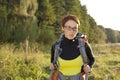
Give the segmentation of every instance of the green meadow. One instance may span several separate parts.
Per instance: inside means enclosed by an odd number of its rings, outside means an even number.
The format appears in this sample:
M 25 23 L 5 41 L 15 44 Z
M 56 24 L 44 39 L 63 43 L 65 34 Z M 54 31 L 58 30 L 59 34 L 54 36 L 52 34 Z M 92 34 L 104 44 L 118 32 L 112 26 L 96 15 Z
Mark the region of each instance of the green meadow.
M 0 46 L 0 80 L 49 80 L 49 76 L 50 72 L 49 68 L 50 60 L 50 47 L 45 47 L 45 45 L 33 45 L 27 49 L 27 52 L 22 45 L 17 47 L 11 44 L 3 44 L 1 45 Z M 119 73 L 120 75 L 120 44 L 91 44 L 94 54 L 94 55 L 96 59 L 95 65 L 93 67 L 92 71 L 89 75 L 89 80 L 119 80 L 120 78 Z M 47 48 L 49 49 L 46 49 Z
M 92 45 L 94 54 L 96 59 L 96 61 L 91 74 L 90 75 L 90 80 L 119 80 L 120 78 L 119 73 L 120 75 L 120 50 L 119 52 L 120 48 L 120 44 L 101 44 L 97 45 Z

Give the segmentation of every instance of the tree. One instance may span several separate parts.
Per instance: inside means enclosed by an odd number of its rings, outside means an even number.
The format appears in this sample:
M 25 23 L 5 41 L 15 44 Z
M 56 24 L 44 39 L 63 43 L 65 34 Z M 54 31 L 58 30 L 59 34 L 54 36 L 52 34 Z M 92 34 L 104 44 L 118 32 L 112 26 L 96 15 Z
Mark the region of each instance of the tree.
M 53 8 L 49 1 L 50 0 L 38 0 L 38 5 L 39 3 L 38 9 L 36 13 L 36 15 L 38 19 L 38 25 L 40 28 L 49 28 L 51 26 L 52 27 L 51 25 L 55 22 L 56 18 L 56 16 L 55 16 Z M 49 26 L 49 27 L 48 27 L 48 26 Z
M 38 22 L 39 31 L 38 29 L 39 35 L 39 36 L 37 40 L 37 41 L 41 43 L 47 44 L 49 44 L 45 42 L 50 42 L 48 41 L 52 42 L 54 38 L 53 39 L 54 35 L 54 27 L 52 26 L 55 22 L 56 18 L 56 15 L 55 15 L 53 7 L 49 1 L 50 0 L 38 0 L 38 5 L 39 3 L 38 9 L 36 13 L 36 15 L 38 20 L 37 24 Z
M 97 25 L 94 19 L 90 16 L 89 17 L 90 28 L 89 31 L 89 41 L 92 43 L 99 43 L 100 35 L 101 35 L 100 30 Z
M 88 35 L 89 33 L 90 24 L 89 21 L 89 16 L 87 12 L 86 6 L 84 5 L 85 6 L 80 6 L 80 20 L 81 22 L 80 31 L 83 32 Z
M 117 31 L 117 40 L 119 44 L 120 42 L 120 31 Z
M 74 0 L 68 1 L 70 0 L 65 0 L 65 7 L 64 7 L 66 11 L 65 15 L 66 14 L 73 14 L 77 16 L 78 17 L 80 17 L 80 8 L 79 10 L 80 6 L 80 1 L 78 0 Z
M 28 42 L 35 42 L 38 37 L 38 33 L 37 29 L 38 31 L 37 23 L 33 21 L 26 20 L 25 22 L 18 24 L 15 26 L 14 27 L 13 29 L 12 27 L 13 32 L 12 33 L 12 37 L 11 38 L 13 39 L 10 39 L 18 43 L 23 42 L 27 39 L 30 41 Z M 28 25 L 28 23 L 29 21 L 30 23 Z M 24 24 L 24 25 L 23 26 L 23 24 Z M 27 21 L 28 21 L 28 22 L 27 22 Z
M 105 28 L 101 25 L 98 25 L 98 26 L 100 30 L 100 34 L 99 38 L 100 36 L 99 41 L 101 43 L 105 43 L 107 38 L 107 36 L 105 32 Z
M 60 35 L 61 31 L 61 24 L 60 24 L 62 19 L 65 14 L 66 11 L 64 7 L 67 6 L 65 4 L 65 0 L 50 0 L 50 2 L 54 9 L 54 12 L 56 16 L 56 20 L 54 24 L 53 24 L 55 31 L 55 35 L 58 37 Z
M 56 20 L 57 19 L 54 26 L 55 26 L 55 31 L 57 32 L 56 35 L 60 34 L 61 32 L 60 27 L 61 29 L 61 25 L 60 24 L 63 17 L 69 14 L 72 14 L 78 16 L 76 17 L 80 17 L 80 8 L 79 10 L 80 5 L 80 1 L 78 0 L 70 0 L 72 1 L 66 0 L 50 0 L 51 3 L 54 7 L 55 12 L 56 16 Z
M 27 38 L 30 42 L 34 42 L 36 40 L 37 36 L 37 29 L 38 31 L 37 26 L 36 20 L 37 22 L 37 20 L 34 14 L 36 12 L 37 6 L 37 2 L 38 1 L 34 0 L 34 2 L 31 0 L 25 0 L 27 1 L 21 0 L 6 0 L 10 2 L 9 4 L 13 4 L 13 7 L 9 7 L 8 11 L 9 10 L 11 10 L 7 16 L 7 24 L 9 25 L 11 32 L 11 36 L 9 41 L 12 42 L 18 42 L 16 43 L 24 42 Z M 8 4 L 7 6 L 9 6 Z
M 8 16 L 7 4 L 6 0 L 0 0 L 0 42 L 8 42 L 9 38 L 10 40 L 11 35 L 10 32 L 11 34 L 11 29 L 7 23 L 7 14 Z
M 117 38 L 115 33 L 114 30 L 110 29 L 111 28 L 106 28 L 107 39 L 106 42 L 116 43 L 117 42 Z

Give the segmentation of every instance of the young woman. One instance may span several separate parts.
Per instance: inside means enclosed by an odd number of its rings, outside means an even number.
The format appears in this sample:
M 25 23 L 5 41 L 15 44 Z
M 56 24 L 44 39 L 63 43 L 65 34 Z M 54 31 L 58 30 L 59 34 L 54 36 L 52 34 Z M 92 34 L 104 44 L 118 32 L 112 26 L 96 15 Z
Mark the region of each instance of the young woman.
M 80 25 L 79 19 L 74 15 L 69 15 L 65 17 L 64 17 L 61 23 L 61 25 L 63 33 L 61 37 L 61 40 L 59 40 L 61 52 L 59 53 L 60 52 L 56 53 L 55 50 L 55 48 L 58 42 L 54 42 L 56 43 L 52 46 L 51 53 L 51 59 L 50 70 L 54 71 L 55 69 L 56 71 L 56 66 L 55 66 L 57 63 L 57 69 L 58 73 L 57 77 L 58 79 L 56 80 L 66 80 L 68 78 L 71 80 L 83 80 L 81 74 L 84 73 L 88 73 L 90 72 L 93 65 L 95 61 L 95 58 L 94 57 L 91 49 L 90 46 L 86 40 L 85 45 L 85 51 L 89 61 L 87 64 L 84 64 L 83 59 L 81 55 L 80 51 L 78 47 L 79 43 L 78 39 L 79 37 L 85 39 L 86 39 L 86 36 L 80 33 L 78 33 L 78 28 Z M 57 57 L 57 59 L 54 58 Z M 60 55 L 57 55 L 58 54 Z

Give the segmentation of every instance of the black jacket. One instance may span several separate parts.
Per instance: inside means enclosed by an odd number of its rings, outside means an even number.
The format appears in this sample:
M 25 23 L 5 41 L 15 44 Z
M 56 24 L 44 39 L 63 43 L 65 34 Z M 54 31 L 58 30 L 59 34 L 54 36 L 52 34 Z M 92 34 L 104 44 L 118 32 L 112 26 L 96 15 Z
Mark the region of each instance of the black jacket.
M 76 37 L 72 40 L 70 40 L 66 38 L 65 37 L 64 35 L 63 38 L 61 42 L 60 48 L 62 49 L 62 52 L 59 57 L 61 57 L 61 58 L 66 60 L 70 60 L 74 59 L 80 55 L 81 55 L 78 47 L 79 43 L 78 45 L 78 39 Z M 88 65 L 91 67 L 92 67 L 95 61 L 95 58 L 94 58 L 92 50 L 89 44 L 86 42 L 85 45 L 85 50 L 87 55 L 89 59 L 89 61 Z M 51 63 L 52 63 L 54 59 L 54 55 L 55 45 L 56 43 L 52 46 L 51 51 Z

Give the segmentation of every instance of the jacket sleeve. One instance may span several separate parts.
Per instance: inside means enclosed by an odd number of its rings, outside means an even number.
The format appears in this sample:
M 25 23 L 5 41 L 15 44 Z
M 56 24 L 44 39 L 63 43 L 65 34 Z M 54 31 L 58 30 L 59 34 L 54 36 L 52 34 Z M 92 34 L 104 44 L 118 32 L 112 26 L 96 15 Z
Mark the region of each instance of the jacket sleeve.
M 51 64 L 54 60 L 54 53 L 55 45 L 52 45 L 51 50 Z
M 95 58 L 93 54 L 93 52 L 90 45 L 88 45 L 90 44 L 86 42 L 85 44 L 85 48 L 87 56 L 89 60 L 88 66 L 89 65 L 92 69 L 92 65 L 93 66 L 95 62 Z

